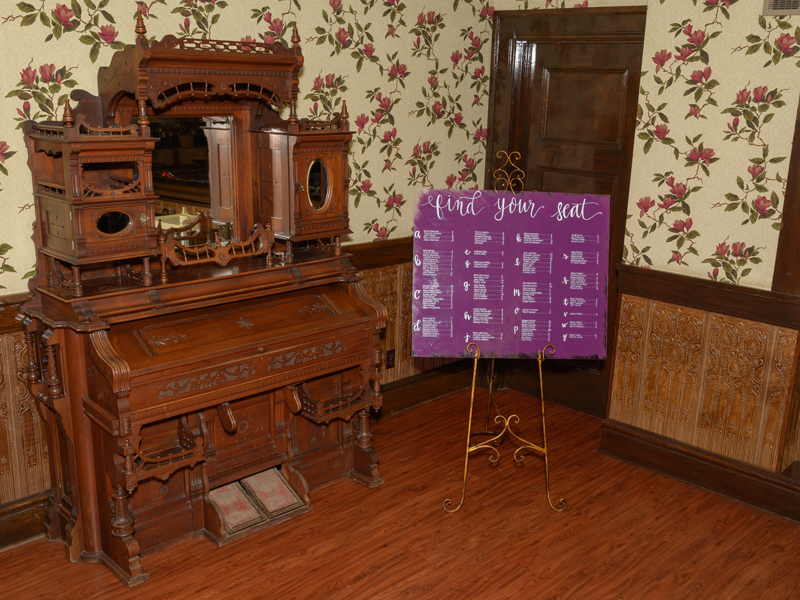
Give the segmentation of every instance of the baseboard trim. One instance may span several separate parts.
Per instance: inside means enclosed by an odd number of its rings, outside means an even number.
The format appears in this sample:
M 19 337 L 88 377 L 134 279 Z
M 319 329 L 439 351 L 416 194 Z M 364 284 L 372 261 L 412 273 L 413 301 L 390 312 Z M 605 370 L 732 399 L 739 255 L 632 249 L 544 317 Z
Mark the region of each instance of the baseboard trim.
M 465 389 L 470 387 L 472 382 L 472 369 L 473 361 L 464 359 L 415 375 L 382 386 L 383 400 L 383 406 L 374 417 L 380 419 Z
M 602 426 L 599 452 L 687 483 L 789 519 L 800 522 L 800 482 L 778 474 L 746 465 L 724 458 L 667 438 L 607 419 Z
M 0 551 L 16 546 L 23 542 L 39 537 L 46 533 L 45 521 L 46 517 L 46 510 L 50 500 L 50 490 L 20 499 L 0 506 Z

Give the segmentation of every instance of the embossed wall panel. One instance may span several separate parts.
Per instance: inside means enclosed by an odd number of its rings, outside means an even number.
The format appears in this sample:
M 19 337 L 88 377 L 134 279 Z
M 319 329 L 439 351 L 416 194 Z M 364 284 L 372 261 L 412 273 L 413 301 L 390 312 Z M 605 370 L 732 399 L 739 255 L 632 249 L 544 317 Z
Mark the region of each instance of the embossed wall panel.
M 27 360 L 27 351 L 22 332 L 0 336 L 0 503 L 6 503 L 45 491 L 50 487 L 49 470 L 45 427 L 25 384 L 25 364 Z
M 632 424 L 637 422 L 640 403 L 640 389 L 639 380 L 643 367 L 643 357 L 644 335 L 648 313 L 647 301 L 633 297 L 623 297 L 621 301 L 615 365 L 612 383 L 611 400 L 609 408 L 609 417 L 620 422 Z
M 779 472 L 794 371 L 798 331 L 627 295 L 622 295 L 614 374 L 609 411 L 609 418 L 748 464 Z
M 383 385 L 436 368 L 453 361 L 446 358 L 417 358 L 411 356 L 411 311 L 412 279 L 413 271 L 412 264 L 408 262 L 374 269 L 366 269 L 362 271 L 365 286 L 370 297 L 386 306 L 388 314 L 386 330 L 381 334 L 381 347 L 383 359 L 381 367 Z M 386 368 L 387 351 L 395 351 L 394 367 Z

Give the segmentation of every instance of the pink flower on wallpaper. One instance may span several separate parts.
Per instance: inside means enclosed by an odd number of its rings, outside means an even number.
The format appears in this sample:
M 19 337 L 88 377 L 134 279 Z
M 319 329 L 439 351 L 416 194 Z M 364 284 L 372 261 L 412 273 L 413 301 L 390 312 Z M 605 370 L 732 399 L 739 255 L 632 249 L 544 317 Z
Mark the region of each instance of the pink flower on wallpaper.
M 787 33 L 782 33 L 774 43 L 779 47 L 784 55 L 792 55 L 793 51 L 792 47 L 795 43 L 795 37 Z
M 753 93 L 753 98 L 755 102 L 760 102 L 771 103 L 771 97 L 768 93 L 768 86 L 762 86 L 754 88 Z
M 317 76 L 314 80 L 313 84 L 313 88 L 317 91 L 321 91 L 324 87 L 324 81 L 322 77 L 321 76 Z
M 660 124 L 655 127 L 653 132 L 655 136 L 659 139 L 663 140 L 668 134 L 670 130 L 666 125 Z
M 487 129 L 485 128 L 478 128 L 475 133 L 473 139 L 477 141 L 486 141 L 487 137 Z
M 435 113 L 437 117 L 441 117 L 444 113 L 444 108 L 442 102 L 437 100 L 430 109 Z
M 473 49 L 478 50 L 481 46 L 482 42 L 479 36 L 472 36 L 472 32 L 470 32 L 471 45 Z
M 471 171 L 474 169 L 475 165 L 475 160 L 472 158 L 468 158 L 465 154 L 463 158 L 467 170 Z
M 646 213 L 655 205 L 655 201 L 654 201 L 648 196 L 641 198 L 637 201 L 636 205 L 640 208 L 640 218 Z
M 451 174 L 446 177 L 445 182 L 446 185 L 448 189 L 452 189 L 453 184 L 456 182 L 456 176 L 455 174 Z
M 6 153 L 9 149 L 9 145 L 4 141 L 0 141 L 0 163 L 4 163 L 6 159 Z
M 486 19 L 492 19 L 494 12 L 494 7 L 488 5 L 484 5 L 480 12 L 480 17 Z
M 702 44 L 705 39 L 705 32 L 701 30 L 697 30 L 688 35 L 688 42 L 698 47 Z
M 674 183 L 674 179 L 675 178 L 671 177 L 665 180 L 671 192 L 678 198 L 683 198 L 686 194 L 688 190 L 687 186 L 683 183 Z
M 422 145 L 422 152 L 425 154 L 429 154 L 433 151 L 434 147 L 433 143 L 429 141 L 425 141 Z
M 397 136 L 397 130 L 398 129 L 394 128 L 392 130 L 388 130 L 384 132 L 383 137 L 383 141 L 388 143 L 389 142 L 393 141 Z
M 389 208 L 397 207 L 398 208 L 402 206 L 403 202 L 403 195 L 395 193 L 392 193 L 388 198 L 385 205 Z
M 675 199 L 669 196 L 665 196 L 662 200 L 658 205 L 658 207 L 667 210 L 675 203 Z
M 420 27 L 424 26 L 426 21 L 424 12 L 420 12 L 417 19 L 418 24 Z
M 391 7 L 395 6 L 399 4 L 400 0 L 385 0 L 385 5 Z
M 382 121 L 385 115 L 384 111 L 378 110 L 374 113 L 372 120 L 373 123 L 378 124 Z
M 418 157 L 422 151 L 422 149 L 420 145 L 418 144 L 416 144 L 413 149 L 413 155 L 416 157 Z
M 328 74 L 325 78 L 325 83 L 326 87 L 335 89 L 338 88 L 338 84 L 336 75 L 334 74 Z
M 750 91 L 745 88 L 737 92 L 736 98 L 736 102 L 741 105 L 743 105 L 750 101 L 751 95 Z
M 110 25 L 104 25 L 100 27 L 99 37 L 105 42 L 109 44 L 115 41 L 119 33 L 115 30 L 114 26 L 109 24 Z
M 329 4 L 331 8 L 334 12 L 341 7 L 341 0 L 329 0 Z
M 711 67 L 707 67 L 703 70 L 699 70 L 693 71 L 691 75 L 691 79 L 693 82 L 700 83 L 704 81 L 708 81 L 710 77 L 711 73 Z
M 722 257 L 726 256 L 729 251 L 730 247 L 729 248 L 728 244 L 723 241 L 724 242 L 722 242 L 716 246 L 716 252 L 718 256 Z
M 676 231 L 681 232 L 687 231 L 688 232 L 691 228 L 692 224 L 692 220 L 693 219 L 689 218 L 685 220 L 677 220 L 673 223 L 673 227 Z
M 337 33 L 337 38 L 342 47 L 348 47 L 349 43 L 349 34 L 348 30 L 344 28 L 340 28 Z
M 431 88 L 435 88 L 438 82 L 438 78 L 434 75 L 433 75 L 428 78 L 428 84 L 429 84 Z
M 389 25 L 387 29 L 387 37 L 396 37 L 396 29 L 393 25 Z
M 190 31 L 191 27 L 191 23 L 190 18 L 186 17 L 183 24 L 179 26 L 179 29 L 184 33 L 188 35 Z
M 695 48 L 691 46 L 682 46 L 677 56 L 677 58 L 685 62 L 694 52 Z
M 737 257 L 743 254 L 745 247 L 745 242 L 737 242 L 732 244 L 732 254 Z M 747 257 L 746 253 L 744 257 Z
M 473 78 L 478 79 L 479 79 L 484 76 L 485 72 L 485 66 L 481 66 L 480 68 L 476 68 L 473 74 Z
M 716 6 L 723 5 L 727 8 L 731 7 L 730 6 L 730 0 L 706 0 L 706 1 L 709 5 Z
M 273 44 L 275 41 L 275 36 L 271 34 L 262 34 L 262 39 L 265 44 Z
M 392 65 L 389 71 L 390 77 L 397 77 L 403 80 L 408 74 L 407 68 L 405 64 L 396 63 Z
M 374 55 L 374 47 L 372 43 L 368 43 L 364 45 L 363 49 L 363 53 L 365 57 L 370 58 Z
M 16 109 L 18 114 L 24 119 L 30 119 L 30 112 L 31 106 L 29 101 L 24 101 L 22 110 Z
M 277 37 L 282 33 L 284 28 L 284 22 L 280 19 L 276 18 L 270 23 L 269 30 L 272 31 Z
M 377 222 L 373 226 L 373 230 L 376 234 L 379 239 L 386 239 L 388 234 L 388 230 L 386 226 L 381 227 Z
M 705 148 L 701 150 L 697 147 L 693 147 L 686 157 L 691 162 L 698 163 L 702 162 L 706 165 L 710 165 L 710 161 L 713 157 L 715 153 L 711 148 Z
M 676 263 L 680 264 L 682 257 L 680 253 L 676 251 L 672 251 L 672 258 Z
M 457 126 L 461 124 L 463 120 L 463 116 L 462 113 L 458 112 L 453 117 L 453 121 Z
M 26 87 L 31 87 L 35 81 L 37 75 L 35 70 L 30 67 L 27 67 L 21 71 L 20 76 L 21 80 Z
M 240 39 L 240 43 L 239 48 L 245 52 L 249 52 L 253 50 L 253 45 L 251 45 L 257 41 L 248 35 Z
M 656 66 L 655 72 L 658 73 L 660 69 L 664 67 L 668 61 L 672 58 L 672 53 L 667 51 L 666 49 L 663 49 L 657 52 L 656 52 L 652 59 Z
M 716 280 L 717 277 L 719 273 L 719 269 L 715 267 L 712 273 L 707 273 L 710 279 L 715 280 Z M 713 272 L 713 276 L 712 274 Z
M 771 208 L 771 201 L 764 196 L 758 196 L 754 201 L 754 205 L 759 214 L 764 216 L 768 215 L 768 209 Z
M 71 19 L 73 18 L 74 14 L 72 10 L 68 8 L 63 4 L 57 4 L 55 10 L 54 8 L 53 14 L 58 21 L 59 21 L 63 28 L 67 28 L 72 27 Z
M 137 9 L 140 14 L 146 19 L 149 15 L 149 7 L 145 4 L 141 2 L 137 2 Z
M 764 167 L 763 167 L 759 165 L 752 165 L 747 169 L 753 179 L 754 179 L 759 176 L 763 171 L 764 173 Z
M 588 5 L 588 0 L 585 0 L 581 3 L 576 3 L 574 6 L 574 8 L 588 8 L 589 4 Z
M 367 193 L 372 189 L 372 185 L 370 180 L 367 179 L 362 182 L 360 187 L 362 192 L 363 193 Z
M 392 105 L 392 99 L 388 96 L 383 96 L 379 91 L 376 95 L 375 99 L 378 100 L 380 109 L 381 109 L 385 112 L 388 112 Z
M 728 129 L 732 132 L 736 132 L 739 122 L 739 118 L 735 117 L 732 122 L 728 124 Z
M 384 170 L 386 171 L 390 171 L 390 173 L 393 169 L 392 163 L 391 161 L 387 159 L 384 164 Z
M 691 105 L 689 109 L 689 113 L 696 118 L 699 118 L 700 109 L 699 106 L 695 105 Z

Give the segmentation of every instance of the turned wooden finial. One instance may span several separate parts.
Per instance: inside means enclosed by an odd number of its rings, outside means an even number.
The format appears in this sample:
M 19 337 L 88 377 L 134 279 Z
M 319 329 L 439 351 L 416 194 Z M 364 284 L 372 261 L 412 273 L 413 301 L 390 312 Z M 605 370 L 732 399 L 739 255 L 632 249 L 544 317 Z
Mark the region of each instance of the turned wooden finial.
M 147 34 L 146 28 L 144 24 L 144 20 L 141 12 L 137 12 L 137 16 L 135 30 L 136 35 L 137 33 L 137 38 L 142 40 L 146 40 L 146 32 Z
M 342 119 L 346 120 L 350 117 L 349 116 L 346 105 L 346 101 L 343 100 L 341 113 L 340 114 Z
M 298 45 L 299 44 L 301 40 L 297 29 L 296 22 L 293 26 L 293 31 L 291 40 L 294 45 Z
M 62 122 L 63 120 L 64 127 L 74 127 L 75 119 L 74 115 L 72 111 L 69 99 L 67 99 L 64 105 Z

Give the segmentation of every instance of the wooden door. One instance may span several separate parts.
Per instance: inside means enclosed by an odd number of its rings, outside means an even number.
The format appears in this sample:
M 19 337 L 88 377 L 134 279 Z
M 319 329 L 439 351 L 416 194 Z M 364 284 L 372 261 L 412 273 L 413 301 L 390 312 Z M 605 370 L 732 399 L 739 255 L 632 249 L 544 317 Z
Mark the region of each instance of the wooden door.
M 550 361 L 544 379 L 546 399 L 598 416 L 606 416 L 616 311 L 616 264 L 621 261 L 623 246 L 645 24 L 646 7 L 518 11 L 495 12 L 485 189 L 494 188 L 493 172 L 505 162 L 497 157 L 497 151 L 520 152 L 519 166 L 525 171 L 525 190 L 611 195 L 610 267 L 608 296 L 607 359 L 599 361 Z M 505 385 L 539 396 L 539 380 L 534 361 L 508 361 L 504 375 Z

